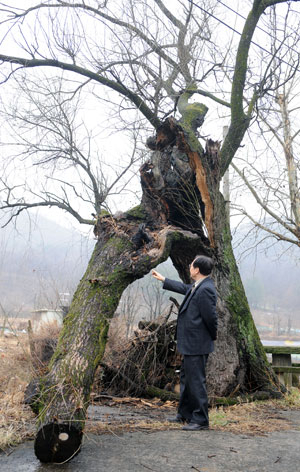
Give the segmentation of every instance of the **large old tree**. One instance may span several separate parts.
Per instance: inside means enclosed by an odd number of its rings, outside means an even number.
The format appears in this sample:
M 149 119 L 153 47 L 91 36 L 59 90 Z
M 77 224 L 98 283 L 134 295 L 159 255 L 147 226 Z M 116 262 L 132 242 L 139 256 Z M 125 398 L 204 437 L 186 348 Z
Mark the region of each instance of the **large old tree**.
M 255 108 L 266 91 L 272 73 L 266 48 L 259 68 L 248 71 L 249 50 L 257 46 L 258 38 L 253 39 L 258 21 L 270 6 L 286 2 L 282 0 L 253 0 L 238 41 L 218 26 L 218 15 L 224 20 L 224 11 L 212 2 L 202 2 L 198 6 L 187 0 L 172 3 L 160 0 L 115 2 L 90 0 L 75 2 L 48 0 L 24 9 L 9 7 L 9 1 L 2 3 L 2 15 L 6 14 L 0 59 L 4 86 L 15 78 L 33 102 L 27 116 L 16 106 L 6 113 L 17 123 L 27 127 L 28 134 L 19 132 L 15 141 L 43 166 L 53 164 L 54 169 L 68 165 L 79 168 L 84 174 L 85 193 L 81 194 L 83 200 L 93 202 L 97 240 L 89 265 L 76 291 L 47 375 L 39 381 L 40 394 L 35 406 L 39 413 L 39 428 L 35 445 L 36 453 L 40 460 L 61 462 L 70 458 L 79 450 L 86 411 L 95 370 L 104 352 L 110 320 L 113 316 L 123 291 L 133 281 L 142 277 L 158 264 L 170 257 L 182 280 L 188 281 L 188 265 L 197 253 L 211 256 L 215 262 L 214 278 L 218 293 L 219 332 L 215 353 L 210 357 L 208 378 L 210 396 L 259 390 L 274 391 L 276 380 L 269 368 L 252 318 L 232 250 L 229 224 L 225 210 L 225 202 L 220 190 L 220 182 L 248 130 Z M 101 212 L 110 188 L 109 182 L 98 181 L 91 152 L 84 153 L 75 142 L 75 134 L 64 107 L 85 88 L 94 94 L 94 99 L 105 98 L 119 106 L 119 118 L 128 122 L 123 125 L 128 129 L 133 119 L 132 107 L 154 128 L 148 140 L 149 157 L 140 168 L 142 195 L 140 205 L 117 215 Z M 2 210 L 13 210 L 12 217 L 33 206 L 55 206 L 70 212 L 82 223 L 94 223 L 75 209 L 68 192 L 78 195 L 80 190 L 60 178 L 62 193 L 54 195 L 45 182 L 41 188 L 24 189 L 22 195 L 9 179 L 3 182 Z M 64 91 L 43 95 L 46 100 L 56 97 L 61 121 L 56 120 L 57 109 L 36 99 L 39 90 L 31 85 L 39 80 L 31 74 L 32 69 L 48 71 L 50 81 L 57 70 L 63 71 Z M 205 117 L 209 115 L 207 103 L 214 104 L 214 115 L 209 117 L 216 125 L 220 107 L 224 108 L 229 128 L 223 143 L 204 138 Z M 19 54 L 10 53 L 12 34 L 18 39 Z M 205 97 L 206 105 L 192 100 L 200 95 Z M 228 38 L 231 47 L 223 48 Z M 105 89 L 112 91 L 107 97 Z

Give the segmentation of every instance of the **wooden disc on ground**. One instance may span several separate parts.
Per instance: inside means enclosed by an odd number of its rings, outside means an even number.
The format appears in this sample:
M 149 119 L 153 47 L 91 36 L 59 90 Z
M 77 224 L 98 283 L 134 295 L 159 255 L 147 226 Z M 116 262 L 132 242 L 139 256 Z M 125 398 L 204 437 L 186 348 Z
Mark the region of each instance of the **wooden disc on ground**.
M 66 462 L 73 458 L 80 450 L 82 437 L 82 431 L 80 431 L 73 426 L 66 424 L 50 423 L 42 427 L 41 427 L 37 434 L 34 445 L 35 454 L 40 461 L 45 463 L 49 462 L 56 463 L 61 463 Z

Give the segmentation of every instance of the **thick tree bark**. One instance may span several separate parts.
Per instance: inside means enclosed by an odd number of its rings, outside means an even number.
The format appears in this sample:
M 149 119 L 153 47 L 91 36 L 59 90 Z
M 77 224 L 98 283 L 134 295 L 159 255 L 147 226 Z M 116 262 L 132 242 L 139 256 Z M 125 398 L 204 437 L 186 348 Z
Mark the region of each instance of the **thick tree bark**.
M 249 392 L 257 390 L 272 390 L 277 380 L 269 367 L 252 318 L 232 250 L 230 232 L 226 216 L 224 199 L 219 191 L 220 174 L 219 143 L 208 141 L 204 152 L 194 134 L 173 119 L 168 119 L 158 130 L 151 159 L 141 167 L 142 205 L 116 218 L 108 215 L 99 216 L 97 226 L 98 240 L 87 270 L 76 291 L 59 340 L 58 346 L 49 366 L 49 372 L 40 383 L 40 394 L 35 404 L 39 412 L 39 429 L 35 444 L 36 455 L 42 462 L 62 462 L 69 459 L 78 452 L 95 369 L 101 360 L 105 347 L 109 323 L 116 309 L 122 293 L 131 282 L 145 275 L 155 266 L 170 257 L 183 280 L 189 281 L 188 265 L 198 253 L 211 256 L 215 262 L 214 277 L 218 293 L 219 332 L 215 353 L 209 358 L 208 373 L 208 395 L 220 397 L 233 392 Z

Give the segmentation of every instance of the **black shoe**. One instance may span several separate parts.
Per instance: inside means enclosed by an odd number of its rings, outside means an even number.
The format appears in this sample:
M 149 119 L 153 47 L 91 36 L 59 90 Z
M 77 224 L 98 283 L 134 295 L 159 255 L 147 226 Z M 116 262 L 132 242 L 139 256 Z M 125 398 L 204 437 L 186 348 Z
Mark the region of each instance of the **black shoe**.
M 193 431 L 208 430 L 209 428 L 209 426 L 207 425 L 203 425 L 195 423 L 190 423 L 184 426 L 183 426 L 182 430 L 189 431 Z
M 167 418 L 167 421 L 171 423 L 185 423 L 187 420 L 180 415 L 178 413 L 175 417 Z

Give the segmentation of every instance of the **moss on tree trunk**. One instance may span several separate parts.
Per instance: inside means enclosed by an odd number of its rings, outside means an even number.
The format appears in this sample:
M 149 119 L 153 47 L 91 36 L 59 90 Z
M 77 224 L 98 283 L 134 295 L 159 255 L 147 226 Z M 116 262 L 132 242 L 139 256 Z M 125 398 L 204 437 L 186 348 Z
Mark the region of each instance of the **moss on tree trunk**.
M 35 444 L 35 448 L 38 458 L 44 462 L 61 462 L 69 458 L 74 452 L 74 444 L 79 447 L 87 409 L 89 402 L 90 389 L 93 381 L 95 370 L 104 353 L 109 325 L 109 319 L 113 316 L 123 291 L 133 278 L 126 264 L 120 264 L 122 257 L 131 247 L 131 241 L 115 235 L 108 236 L 98 241 L 93 253 L 87 270 L 76 291 L 68 314 L 64 321 L 63 327 L 56 350 L 49 365 L 49 373 L 40 382 L 40 395 L 38 405 L 39 414 L 38 418 L 39 430 Z M 52 432 L 54 427 L 58 430 L 60 434 Z
M 56 350 L 49 364 L 49 373 L 39 381 L 38 394 L 34 396 L 33 408 L 38 414 L 38 431 L 35 442 L 35 453 L 42 462 L 63 462 L 69 459 L 79 451 L 87 408 L 89 404 L 90 390 L 93 382 L 95 370 L 102 358 L 105 348 L 110 320 L 113 316 L 123 291 L 132 281 L 145 275 L 154 267 L 167 258 L 174 241 L 186 242 L 193 245 L 197 235 L 170 227 L 154 227 L 151 232 L 153 243 L 150 244 L 149 251 L 145 251 L 145 245 L 138 250 L 131 240 L 138 231 L 143 213 L 142 209 L 136 208 L 123 216 L 120 221 L 108 216 L 99 219 L 98 224 L 99 237 L 86 272 L 81 280 L 73 298 L 68 314 L 65 319 Z

